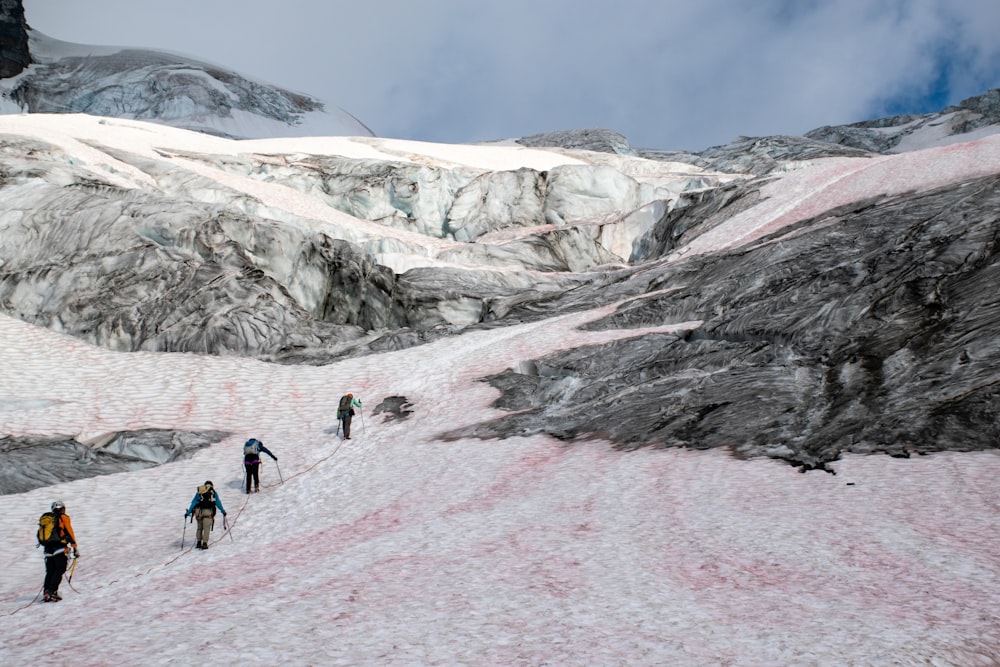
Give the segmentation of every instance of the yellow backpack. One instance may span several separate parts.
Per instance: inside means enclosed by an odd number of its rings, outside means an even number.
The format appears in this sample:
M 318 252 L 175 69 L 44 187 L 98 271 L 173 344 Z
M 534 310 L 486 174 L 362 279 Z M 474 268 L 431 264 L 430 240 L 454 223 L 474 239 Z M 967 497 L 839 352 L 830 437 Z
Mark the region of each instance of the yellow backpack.
M 39 545 L 47 547 L 58 546 L 65 543 L 61 523 L 58 516 L 52 512 L 47 512 L 40 516 L 37 534 L 37 538 Z

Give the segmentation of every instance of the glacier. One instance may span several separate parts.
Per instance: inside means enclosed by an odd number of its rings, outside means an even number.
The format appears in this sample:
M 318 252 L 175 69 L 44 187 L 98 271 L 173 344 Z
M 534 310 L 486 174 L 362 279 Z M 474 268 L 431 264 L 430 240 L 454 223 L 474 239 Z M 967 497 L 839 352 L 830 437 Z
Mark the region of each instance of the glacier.
M 971 123 L 972 141 L 957 142 L 932 123 L 920 149 L 879 153 L 808 138 L 743 138 L 690 160 L 678 155 L 645 157 L 612 135 L 599 151 L 573 147 L 575 132 L 484 145 L 447 146 L 369 137 L 285 138 L 239 141 L 129 120 L 77 115 L 0 115 L 4 172 L 0 300 L 4 313 L 108 349 L 245 356 L 276 363 L 317 365 L 423 344 L 439 338 L 619 303 L 616 312 L 587 326 L 614 329 L 691 322 L 687 330 L 526 360 L 487 380 L 503 391 L 511 416 L 444 435 L 499 438 L 543 432 L 571 442 L 597 432 L 623 450 L 644 447 L 728 448 L 741 457 L 772 456 L 806 469 L 827 469 L 846 452 L 907 456 L 935 451 L 993 449 L 998 313 L 989 285 L 995 280 L 995 184 L 1000 165 L 996 124 Z M 967 108 L 991 108 L 992 92 Z M 601 131 L 579 133 L 591 149 Z M 918 142 L 920 129 L 908 128 L 907 141 Z M 614 417 L 627 404 L 629 419 Z
M 317 102 L 178 55 L 58 43 L 33 33 L 35 63 L 0 87 L 0 509 L 11 538 L 0 545 L 0 661 L 47 660 L 46 649 L 92 664 L 163 664 L 191 659 L 316 664 L 992 664 L 999 658 L 996 498 L 1000 310 L 996 301 L 1000 161 L 999 90 L 931 114 L 893 117 L 788 136 L 746 137 L 698 153 L 636 147 L 618 132 L 590 127 L 472 145 L 443 145 L 384 138 Z M 34 605 L 41 567 L 33 552 L 32 524 L 54 496 L 67 502 L 85 555 L 61 605 Z M 207 553 L 193 554 L 177 521 L 196 483 L 214 478 L 231 515 Z M 260 436 L 282 459 L 264 470 L 264 493 L 240 497 L 240 444 Z M 350 389 L 365 400 L 350 443 L 336 437 L 336 398 Z M 246 642 L 247 592 L 273 632 Z M 41 617 L 74 629 L 48 638 L 34 632 Z M 300 511 L 313 519 L 306 536 L 290 517 Z

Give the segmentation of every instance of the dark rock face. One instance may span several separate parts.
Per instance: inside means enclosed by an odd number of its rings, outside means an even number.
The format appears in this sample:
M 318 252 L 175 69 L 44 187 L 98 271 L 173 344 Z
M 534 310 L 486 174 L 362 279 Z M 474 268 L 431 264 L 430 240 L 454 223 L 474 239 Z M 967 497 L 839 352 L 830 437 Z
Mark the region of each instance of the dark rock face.
M 87 446 L 70 437 L 51 436 L 39 437 L 0 437 L 0 495 L 20 493 L 57 483 L 126 471 L 142 469 L 188 457 L 197 450 L 224 439 L 229 434 L 215 431 L 193 432 L 154 430 L 119 433 L 100 446 Z
M 943 113 L 954 111 L 959 112 L 967 110 L 979 116 L 969 120 L 957 129 L 961 132 L 969 132 L 975 129 L 1000 122 L 1000 89 L 993 89 L 982 95 L 971 97 L 952 107 L 946 108 Z
M 763 181 L 753 181 L 748 183 L 738 182 L 715 188 L 682 194 L 675 206 L 659 220 L 653 229 L 636 244 L 629 262 L 640 262 L 665 256 L 674 249 L 681 246 L 694 237 L 710 230 L 730 217 L 759 201 L 758 191 Z
M 673 285 L 674 291 L 636 300 L 593 328 L 619 328 L 698 320 L 705 324 L 683 335 L 654 335 L 592 348 L 582 348 L 535 361 L 533 374 L 509 372 L 486 380 L 505 393 L 497 405 L 519 413 L 448 436 L 501 437 L 543 432 L 568 440 L 598 432 L 623 447 L 731 447 L 738 457 L 769 456 L 820 469 L 844 452 L 881 452 L 896 456 L 945 450 L 966 451 L 1000 447 L 1000 337 L 1000 304 L 996 289 L 1000 278 L 1000 178 L 989 177 L 936 191 L 870 202 L 856 211 L 802 223 L 796 232 L 777 243 L 766 240 L 739 251 L 645 271 L 611 289 L 620 295 L 645 293 Z M 575 294 L 547 304 L 552 309 L 568 308 L 586 295 Z
M 27 27 L 25 20 L 23 5 L 21 0 L 0 0 L 0 78 L 6 78 L 14 76 L 24 71 L 31 62 L 28 44 Z

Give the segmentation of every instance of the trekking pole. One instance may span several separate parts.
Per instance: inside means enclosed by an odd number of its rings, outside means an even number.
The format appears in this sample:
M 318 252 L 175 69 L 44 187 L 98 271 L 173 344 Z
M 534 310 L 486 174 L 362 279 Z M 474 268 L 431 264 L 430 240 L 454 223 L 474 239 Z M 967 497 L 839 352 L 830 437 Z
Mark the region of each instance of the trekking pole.
M 273 459 L 275 460 L 275 464 L 279 477 L 279 483 L 283 484 L 283 478 L 281 474 L 277 459 Z
M 184 525 L 182 535 L 182 543 L 181 547 L 183 551 L 185 545 L 186 531 L 186 527 L 188 523 L 187 520 L 188 516 L 189 515 L 185 514 L 184 519 Z
M 224 515 L 223 520 L 223 525 L 224 529 L 229 535 L 231 539 L 231 541 L 234 541 L 230 527 L 228 526 L 227 517 L 228 516 Z
M 363 434 L 367 435 L 366 434 L 365 419 L 364 421 L 363 409 L 358 411 L 361 417 L 361 419 L 363 430 Z

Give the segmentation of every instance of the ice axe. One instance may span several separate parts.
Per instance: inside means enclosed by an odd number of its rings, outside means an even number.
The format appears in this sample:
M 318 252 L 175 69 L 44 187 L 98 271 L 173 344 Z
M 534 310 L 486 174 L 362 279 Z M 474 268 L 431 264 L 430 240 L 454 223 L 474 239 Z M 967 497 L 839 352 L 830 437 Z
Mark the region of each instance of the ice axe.
M 74 548 L 74 555 L 73 562 L 68 575 L 67 579 L 67 583 L 71 584 L 72 579 L 78 559 L 78 556 Z

